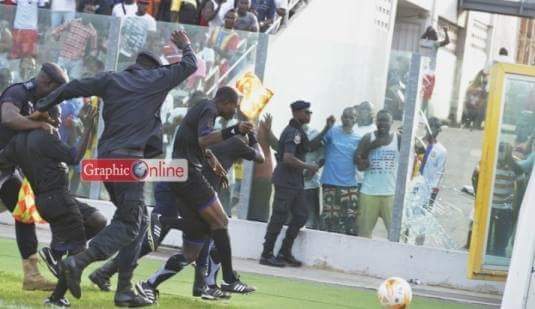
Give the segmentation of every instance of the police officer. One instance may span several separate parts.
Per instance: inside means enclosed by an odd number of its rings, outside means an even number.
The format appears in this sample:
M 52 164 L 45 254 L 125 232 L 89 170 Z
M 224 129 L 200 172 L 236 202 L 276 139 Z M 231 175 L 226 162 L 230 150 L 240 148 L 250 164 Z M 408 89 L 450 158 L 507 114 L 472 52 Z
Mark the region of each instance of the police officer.
M 291 253 L 293 243 L 299 232 L 308 219 L 307 208 L 305 200 L 303 171 L 306 170 L 313 174 L 317 172 L 320 167 L 315 163 L 305 163 L 305 157 L 306 153 L 314 150 L 321 146 L 324 137 L 328 130 L 334 125 L 335 119 L 331 115 L 327 120 L 327 124 L 320 134 L 310 142 L 302 126 L 309 123 L 311 117 L 310 102 L 298 101 L 291 104 L 293 118 L 280 136 L 276 158 L 278 163 L 273 174 L 272 181 L 275 187 L 275 195 L 273 205 L 273 212 L 267 227 L 263 252 L 260 260 L 261 264 L 270 266 L 283 267 L 287 264 L 291 266 L 298 267 L 302 265 Z M 277 257 L 273 256 L 273 251 L 275 243 L 284 223 L 287 221 L 290 212 L 292 216 L 284 241 Z
M 40 129 L 50 132 L 54 131 L 53 126 L 44 121 L 38 121 L 29 117 L 33 110 L 33 104 L 39 99 L 47 95 L 68 80 L 65 74 L 56 64 L 45 63 L 36 77 L 26 82 L 13 84 L 3 91 L 0 97 L 0 149 L 3 149 L 17 132 L 34 129 Z M 23 282 L 23 290 L 52 290 L 55 284 L 45 279 L 39 272 L 37 265 L 37 240 L 34 223 L 28 224 L 16 221 L 15 226 L 18 247 L 23 260 L 24 277 Z M 16 206 L 22 181 L 22 177 L 16 168 L 11 167 L 0 171 L 0 198 L 5 206 L 12 212 Z
M 152 158 L 162 153 L 162 126 L 160 118 L 160 108 L 169 91 L 178 85 L 197 70 L 196 59 L 189 39 L 184 31 L 174 31 L 170 40 L 184 53 L 180 63 L 162 66 L 157 59 L 147 52 L 139 54 L 134 65 L 121 72 L 110 72 L 102 73 L 94 77 L 75 80 L 59 88 L 37 104 L 38 112 L 46 111 L 52 106 L 70 98 L 80 97 L 99 96 L 103 101 L 103 110 L 104 130 L 99 140 L 98 151 L 99 158 Z M 69 291 L 77 298 L 81 297 L 80 281 L 83 270 L 94 261 L 107 259 L 118 251 L 121 262 L 119 266 L 119 278 L 114 300 L 117 306 L 141 306 L 151 304 L 150 300 L 134 292 L 131 281 L 139 254 L 147 223 L 147 211 L 144 202 L 144 182 L 126 183 L 105 182 L 105 186 L 117 210 L 110 224 L 91 241 L 88 249 L 61 262 L 62 276 L 65 277 Z
M 54 275 L 58 277 L 59 271 L 52 261 L 61 259 L 64 254 L 76 254 L 85 248 L 86 240 L 96 235 L 106 224 L 106 218 L 94 208 L 75 199 L 68 189 L 68 170 L 66 164 L 72 165 L 78 164 L 87 148 L 94 125 L 94 120 L 97 114 L 96 110 L 84 122 L 84 133 L 80 143 L 77 147 L 71 147 L 61 142 L 59 135 L 49 133 L 39 129 L 24 131 L 17 134 L 4 149 L 0 150 L 0 164 L 13 164 L 19 166 L 29 181 L 35 195 L 36 205 L 40 215 L 49 223 L 52 234 L 51 248 L 43 248 L 40 252 Z M 60 280 L 51 296 L 44 303 L 49 305 L 68 306 L 69 302 L 64 296 L 67 289 L 64 282 Z M 61 109 L 56 105 L 50 112 L 51 121 L 58 128 L 61 121 Z

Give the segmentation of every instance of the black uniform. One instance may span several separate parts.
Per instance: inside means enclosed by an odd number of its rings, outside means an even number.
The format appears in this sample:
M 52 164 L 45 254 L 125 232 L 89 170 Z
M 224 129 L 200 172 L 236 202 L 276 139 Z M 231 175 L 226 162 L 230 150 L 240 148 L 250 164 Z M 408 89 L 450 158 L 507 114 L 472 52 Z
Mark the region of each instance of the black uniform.
M 7 88 L 0 97 L 0 109 L 5 102 L 11 103 L 18 107 L 22 116 L 29 116 L 33 111 L 33 104 L 36 100 L 36 81 L 33 79 L 27 82 L 15 84 Z M 18 199 L 18 194 L 22 182 L 22 178 L 18 170 L 14 167 L 0 169 L 0 198 L 6 207 L 12 212 L 16 206 Z M 37 240 L 34 224 L 26 224 L 16 221 L 15 225 L 16 229 L 17 242 L 19 250 L 23 259 L 26 259 L 37 252 Z M 18 132 L 7 127 L 0 123 L 0 149 L 3 149 Z
M 38 129 L 17 134 L 11 141 L 0 153 L 0 162 L 10 162 L 19 166 L 29 181 L 36 198 L 36 206 L 40 214 L 50 225 L 52 233 L 52 240 L 51 247 L 58 251 L 76 253 L 85 248 L 86 238 L 84 223 L 97 209 L 75 199 L 68 191 L 68 171 L 67 164 L 76 165 L 76 149 L 61 142 L 58 136 Z
M 208 166 L 204 152 L 200 146 L 198 141 L 198 137 L 210 134 L 213 130 L 217 113 L 217 109 L 214 101 L 210 100 L 205 100 L 200 102 L 189 110 L 182 122 L 175 137 L 173 149 L 173 158 L 188 160 L 188 178 L 186 182 L 172 184 L 174 190 L 178 197 L 182 199 L 186 207 L 196 213 L 209 206 L 217 197 L 215 190 L 203 174 L 203 166 Z M 185 213 L 189 209 L 184 209 Z
M 99 158 L 150 158 L 162 153 L 162 126 L 160 118 L 160 109 L 169 91 L 178 85 L 197 70 L 196 59 L 192 49 L 189 46 L 183 49 L 183 57 L 180 63 L 160 67 L 153 69 L 145 69 L 136 63 L 122 72 L 108 72 L 99 74 L 94 77 L 71 81 L 57 89 L 44 99 L 39 101 L 36 107 L 40 111 L 46 111 L 52 106 L 70 98 L 96 96 L 102 97 L 103 104 L 104 131 L 99 139 L 98 150 Z M 135 266 L 143 238 L 147 221 L 143 181 L 133 183 L 104 183 L 117 210 L 110 224 L 90 242 L 89 250 L 94 260 L 102 260 L 106 259 L 121 249 L 119 253 L 121 260 L 119 273 L 130 273 Z
M 283 161 L 283 157 L 284 153 L 290 153 L 294 154 L 296 158 L 304 162 L 306 153 L 309 151 L 309 141 L 302 127 L 296 120 L 292 119 L 289 124 L 282 133 L 279 140 L 278 151 L 276 157 L 278 163 L 273 174 L 272 181 L 275 187 L 275 193 L 273 205 L 273 212 L 268 225 L 265 239 L 263 255 L 267 255 L 272 254 L 276 240 L 283 226 L 287 220 L 290 212 L 292 215 L 281 250 L 284 254 L 289 254 L 294 241 L 298 234 L 300 229 L 305 225 L 308 217 L 304 191 L 304 181 L 303 170 L 286 165 Z

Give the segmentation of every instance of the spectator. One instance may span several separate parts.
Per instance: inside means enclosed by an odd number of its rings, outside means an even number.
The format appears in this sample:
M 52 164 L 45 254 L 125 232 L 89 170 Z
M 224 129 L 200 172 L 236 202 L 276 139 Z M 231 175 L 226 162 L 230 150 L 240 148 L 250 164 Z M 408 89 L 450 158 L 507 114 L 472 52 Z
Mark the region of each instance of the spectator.
M 205 0 L 201 6 L 200 11 L 200 19 L 199 23 L 201 26 L 220 27 L 224 26 L 224 17 L 228 10 L 235 8 L 235 0 Z
M 38 68 L 36 60 L 34 57 L 26 57 L 22 59 L 21 59 L 19 67 L 18 78 L 20 80 L 25 81 L 30 79 L 38 73 Z
M 238 49 L 241 41 L 239 35 L 234 29 L 235 24 L 238 17 L 236 10 L 232 9 L 227 12 L 225 16 L 225 20 L 224 29 L 218 28 L 214 28 L 209 37 L 208 42 L 219 55 L 224 58 L 230 58 L 235 55 L 235 53 Z
M 238 18 L 235 24 L 235 29 L 238 30 L 244 31 L 259 32 L 259 26 L 257 18 L 254 14 L 250 12 L 251 8 L 251 0 L 238 0 Z
M 353 128 L 356 122 L 356 111 L 352 106 L 344 110 L 341 118 L 342 125 L 334 127 L 326 134 L 324 139 L 325 149 L 325 164 L 321 178 L 323 190 L 323 211 L 321 217 L 321 229 L 330 232 L 343 233 L 351 235 L 357 235 L 358 193 L 356 173 L 356 167 L 354 161 L 355 152 L 362 137 L 358 136 Z
M 10 55 L 10 59 L 21 59 L 29 57 L 37 57 L 38 39 L 38 5 L 42 4 L 41 0 L 30 0 L 17 2 L 16 12 L 12 34 L 13 39 L 13 43 Z
M 508 143 L 501 142 L 499 146 L 498 161 L 496 167 L 496 178 L 494 184 L 491 212 L 489 226 L 489 235 L 487 248 L 488 248 L 487 254 L 495 256 L 506 257 L 506 248 L 512 233 L 513 223 L 513 209 L 512 205 L 513 201 L 516 175 L 513 169 L 512 150 L 512 146 Z
M 429 119 L 429 128 L 425 138 L 428 144 L 425 153 L 420 169 L 420 173 L 424 177 L 427 191 L 429 193 L 428 202 L 424 207 L 429 210 L 431 210 L 439 192 L 439 186 L 442 176 L 444 175 L 447 155 L 446 149 L 442 144 L 438 142 L 437 138 L 441 130 L 441 124 L 439 119 L 433 117 Z
M 271 130 L 272 124 L 272 117 L 270 114 L 266 114 L 260 123 L 258 133 L 258 141 L 265 155 L 265 162 L 261 164 L 255 164 L 253 179 L 253 183 L 251 189 L 251 196 L 247 216 L 247 220 L 263 222 L 267 222 L 270 212 L 270 204 L 273 187 L 271 181 L 273 170 L 272 148 L 276 150 L 278 146 L 278 140 L 273 134 Z
M 423 95 L 422 110 L 426 111 L 434 89 L 435 83 L 435 74 L 438 50 L 441 47 L 448 45 L 450 41 L 448 33 L 448 29 L 444 27 L 445 39 L 442 41 L 438 41 L 438 34 L 436 30 L 430 25 L 422 36 L 420 42 L 420 53 L 423 57 L 427 57 L 431 60 L 428 66 L 425 70 L 423 84 Z
M 320 229 L 320 214 L 321 208 L 320 197 L 321 199 L 320 190 L 320 178 L 319 171 L 315 173 L 304 171 L 304 178 L 305 200 L 308 207 L 308 220 L 306 224 L 307 228 Z M 324 147 L 322 146 L 312 152 L 308 152 L 305 156 L 305 163 L 310 164 L 317 164 L 320 169 L 324 164 Z M 303 128 L 309 140 L 315 139 L 320 133 L 318 130 L 312 128 L 308 125 L 304 125 Z
M 4 67 L 5 68 L 0 68 L 0 89 L 5 90 L 13 81 L 11 72 L 8 68 Z
M 146 13 L 146 10 L 148 6 L 148 0 L 139 0 L 136 6 L 137 10 L 133 16 L 128 16 L 124 19 L 124 23 L 121 30 L 121 54 L 129 58 L 135 55 L 147 46 L 152 44 L 147 44 L 147 39 L 152 37 L 156 33 L 157 27 L 156 21 L 153 17 Z
M 76 0 L 51 0 L 51 27 L 54 28 L 66 23 L 75 18 L 76 10 Z
M 288 0 L 275 0 L 276 10 L 277 15 L 282 18 L 286 18 L 286 17 L 288 13 Z
M 82 0 L 77 3 L 79 4 L 78 5 L 77 10 L 84 13 L 91 14 L 107 15 L 111 15 L 112 11 L 112 6 L 108 0 Z
M 196 25 L 199 23 L 198 17 L 199 15 L 197 5 L 197 0 L 171 0 L 170 15 L 170 22 L 179 22 L 183 24 L 187 24 Z
M 130 17 L 135 16 L 138 11 L 138 4 L 137 6 L 136 0 L 126 0 L 123 2 L 117 3 L 113 8 L 112 12 L 112 16 L 119 17 Z
M 12 34 L 8 22 L 4 20 L 0 21 L 0 68 L 8 68 L 9 66 L 8 59 L 9 51 L 10 51 L 13 40 Z
M 358 226 L 358 235 L 364 237 L 371 238 L 375 226 L 378 218 L 381 217 L 387 229 L 390 229 L 392 210 L 394 199 L 396 183 L 397 169 L 399 161 L 399 155 L 400 139 L 396 132 L 391 132 L 392 120 L 392 114 L 386 110 L 381 110 L 377 115 L 377 130 L 364 136 L 357 149 L 356 160 L 359 170 L 364 171 L 364 178 L 360 192 L 359 215 L 357 220 Z
M 259 24 L 260 30 L 263 32 L 267 30 L 273 23 L 275 18 L 276 10 L 276 5 L 274 0 L 252 0 L 252 6 L 253 10 L 256 14 Z
M 180 9 L 179 8 L 180 0 L 161 0 L 159 3 L 157 12 L 155 16 L 156 20 L 164 22 L 171 22 L 171 11 L 173 7 L 173 4 L 177 6 L 176 10 Z
M 82 76 L 83 64 L 86 51 L 89 48 L 91 56 L 96 56 L 97 52 L 97 32 L 91 23 L 86 19 L 74 19 L 53 30 L 52 35 L 56 37 L 56 41 L 62 36 L 62 42 L 58 60 L 58 64 L 65 69 L 71 78 L 79 78 Z

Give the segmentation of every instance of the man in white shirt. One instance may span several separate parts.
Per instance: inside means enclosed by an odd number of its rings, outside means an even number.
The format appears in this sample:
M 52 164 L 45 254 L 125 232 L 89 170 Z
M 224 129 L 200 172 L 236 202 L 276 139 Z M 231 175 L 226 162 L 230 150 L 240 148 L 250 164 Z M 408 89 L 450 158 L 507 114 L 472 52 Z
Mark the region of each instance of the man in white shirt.
M 441 130 L 441 124 L 439 119 L 434 117 L 429 119 L 429 128 L 425 139 L 428 143 L 422 164 L 420 170 L 422 176 L 424 177 L 427 190 L 423 190 L 428 193 L 428 201 L 430 201 L 423 206 L 430 211 L 434 203 L 439 192 L 439 185 L 443 175 L 444 175 L 447 155 L 447 150 L 442 144 L 438 142 L 437 137 Z
M 223 27 L 225 23 L 225 16 L 228 11 L 235 8 L 234 4 L 235 4 L 234 0 L 227 0 L 219 4 L 214 4 L 215 7 L 220 6 L 219 10 L 213 19 L 209 22 L 209 26 L 212 27 Z
M 114 6 L 112 12 L 112 16 L 119 17 L 124 18 L 122 17 L 135 16 L 137 11 L 138 11 L 138 6 L 135 0 L 126 0 L 123 2 L 119 3 Z
M 51 26 L 54 28 L 63 24 L 75 18 L 76 10 L 76 0 L 51 0 Z
M 121 31 L 121 53 L 127 57 L 131 57 L 143 49 L 147 48 L 150 43 L 147 42 L 151 36 L 156 33 L 157 27 L 156 20 L 146 11 L 149 3 L 148 0 L 138 0 L 136 6 L 137 10 L 133 16 L 126 15 L 123 19 L 123 25 Z M 121 4 L 117 4 L 114 10 L 118 5 L 121 9 Z

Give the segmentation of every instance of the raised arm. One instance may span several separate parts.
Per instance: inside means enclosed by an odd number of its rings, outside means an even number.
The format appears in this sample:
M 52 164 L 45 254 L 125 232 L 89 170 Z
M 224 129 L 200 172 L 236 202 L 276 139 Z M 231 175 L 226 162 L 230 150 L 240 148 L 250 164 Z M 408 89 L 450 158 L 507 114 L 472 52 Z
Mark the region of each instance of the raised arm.
M 357 166 L 360 171 L 362 171 L 366 170 L 369 166 L 368 157 L 369 153 L 371 150 L 370 145 L 371 135 L 372 134 L 368 133 L 363 138 L 359 144 L 354 156 L 354 162 Z
M 197 69 L 197 60 L 191 45 L 190 40 L 184 31 L 174 31 L 171 36 L 171 40 L 183 53 L 181 61 L 178 63 L 161 67 L 157 69 L 162 73 L 161 84 L 164 88 L 169 90 L 177 86 L 194 73 Z
M 39 100 L 36 104 L 37 111 L 44 112 L 48 110 L 52 107 L 62 102 L 73 98 L 84 97 L 98 96 L 102 97 L 108 85 L 107 79 L 108 73 L 101 73 L 94 77 L 86 78 L 72 81 L 59 87 L 46 97 Z
M 448 30 L 445 26 L 443 29 L 445 34 L 445 38 L 444 40 L 440 42 L 440 47 L 443 47 L 449 44 L 450 42 L 449 33 L 448 35 Z
M 321 147 L 326 134 L 333 126 L 335 122 L 335 117 L 331 115 L 327 118 L 325 127 L 323 129 L 318 135 L 311 140 L 309 145 L 310 147 L 310 151 L 312 151 L 316 150 Z

